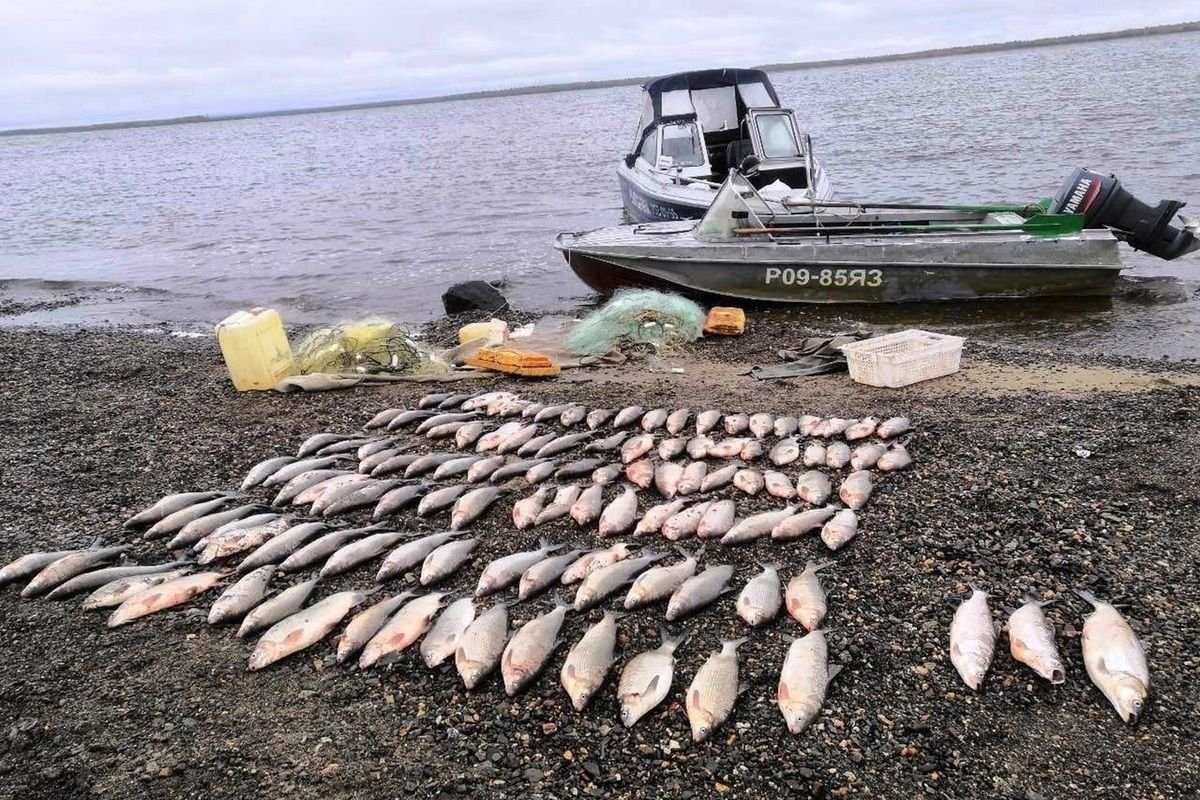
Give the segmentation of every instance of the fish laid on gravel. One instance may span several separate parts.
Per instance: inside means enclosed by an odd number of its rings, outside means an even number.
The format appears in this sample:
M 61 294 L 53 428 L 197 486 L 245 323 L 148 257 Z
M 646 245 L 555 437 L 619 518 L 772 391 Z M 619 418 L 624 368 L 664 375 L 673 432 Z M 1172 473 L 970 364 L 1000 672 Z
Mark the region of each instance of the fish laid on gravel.
M 634 527 L 638 507 L 636 490 L 630 486 L 626 486 L 621 494 L 605 506 L 599 517 L 598 527 L 601 537 L 609 537 L 624 534 Z
M 840 417 L 830 417 L 821 420 L 812 430 L 810 435 L 821 438 L 832 438 L 841 435 L 848 427 L 856 422 L 856 420 L 839 418 Z
M 378 520 L 396 513 L 418 502 L 431 489 L 429 485 L 422 483 L 416 483 L 396 487 L 384 493 L 377 502 L 372 514 L 373 520 Z
M 858 519 L 856 513 L 850 509 L 840 509 L 822 527 L 820 537 L 825 546 L 831 550 L 836 551 L 847 544 L 856 537 L 858 530 Z
M 500 601 L 475 619 L 461 635 L 455 654 L 455 666 L 467 690 L 474 689 L 498 665 L 508 638 L 508 617 L 506 604 Z
M 818 442 L 811 442 L 804 450 L 802 456 L 802 463 L 807 468 L 813 468 L 825 465 L 827 452 L 825 445 Z
M 785 592 L 785 604 L 789 615 L 810 632 L 819 628 L 827 613 L 827 598 L 817 573 L 821 570 L 831 566 L 833 562 L 825 562 L 819 563 L 809 560 L 803 571 L 790 579 Z
M 669 693 L 673 680 L 676 660 L 674 653 L 687 637 L 686 633 L 674 638 L 664 629 L 661 633 L 662 643 L 658 649 L 637 654 L 623 668 L 618 684 L 617 694 L 621 709 L 621 719 L 626 728 L 631 727 L 661 703 Z
M 457 599 L 443 610 L 422 641 L 420 648 L 420 654 L 427 667 L 432 669 L 454 655 L 463 635 L 476 618 L 476 608 L 472 599 L 467 597 Z
M 729 591 L 728 584 L 734 573 L 734 567 L 730 565 L 710 566 L 702 572 L 684 581 L 669 599 L 665 617 L 667 621 L 673 621 L 696 611 L 710 604 L 723 594 Z
M 423 495 L 417 506 L 417 515 L 424 517 L 446 510 L 454 504 L 470 487 L 467 483 L 440 488 Z
M 798 421 L 798 431 L 801 437 L 813 436 L 815 428 L 822 422 L 822 418 L 814 415 L 802 415 Z
M 689 439 L 685 446 L 685 450 L 689 458 L 693 460 L 699 460 L 707 457 L 710 449 L 715 445 L 715 441 L 705 435 L 698 435 Z
M 209 625 L 218 625 L 234 621 L 241 618 L 265 598 L 271 580 L 276 570 L 275 565 L 265 565 L 246 574 L 226 589 L 211 606 L 207 619 Z
M 535 453 L 535 458 L 548 458 L 558 455 L 574 448 L 586 441 L 590 440 L 593 435 L 589 432 L 559 436 L 542 445 Z
M 655 465 L 647 457 L 633 462 L 625 467 L 624 474 L 627 480 L 642 489 L 647 489 L 653 483 L 656 473 Z
M 884 444 L 872 442 L 858 446 L 851 454 L 850 463 L 851 469 L 856 471 L 870 469 L 876 466 L 879 459 L 888 449 Z
M 670 435 L 676 436 L 682 432 L 686 426 L 691 416 L 690 408 L 684 407 L 672 411 L 667 417 L 665 421 L 665 428 Z
M 615 563 L 596 569 L 584 578 L 575 595 L 573 606 L 576 611 L 584 611 L 599 603 L 629 583 L 639 574 L 664 557 L 663 555 L 644 549 L 638 557 L 624 559 Z
M 594 430 L 602 426 L 615 416 L 616 411 L 612 409 L 594 409 L 588 412 L 585 418 L 585 424 L 589 430 Z
M 596 520 L 601 512 L 604 486 L 595 484 L 584 489 L 570 509 L 570 515 L 577 525 L 583 527 Z
M 608 610 L 599 622 L 592 625 L 568 652 L 560 673 L 560 682 L 570 698 L 576 711 L 582 711 L 600 688 L 613 664 L 617 635 L 617 621 L 626 615 Z
M 772 470 L 763 471 L 764 486 L 768 494 L 778 499 L 791 500 L 796 497 L 796 490 L 790 477 L 780 472 Z
M 126 521 L 122 527 L 129 528 L 147 526 L 159 521 L 171 514 L 194 505 L 223 497 L 227 493 L 219 491 L 203 491 L 172 494 L 164 497 Z
M 293 497 L 291 503 L 295 505 L 311 505 L 317 502 L 326 492 L 339 489 L 345 486 L 357 486 L 371 479 L 371 476 L 355 472 L 343 471 L 342 473 L 313 484 Z
M 187 568 L 116 579 L 99 587 L 86 598 L 81 606 L 84 611 L 118 606 L 138 592 L 185 575 L 191 571 Z
M 814 630 L 799 638 L 795 639 L 790 646 L 781 671 L 777 692 L 777 702 L 789 730 L 793 734 L 800 734 L 817 718 L 824 703 L 829 683 L 842 671 L 841 665 L 828 666 L 828 649 L 824 631 Z
M 567 485 L 558 489 L 552 502 L 545 507 L 538 513 L 535 523 L 535 527 L 567 516 L 582 492 L 581 486 Z
M 404 477 L 408 479 L 416 478 L 434 471 L 443 464 L 463 458 L 462 454 L 457 452 L 432 452 L 419 456 L 408 465 L 404 472 Z
M 336 516 L 350 511 L 369 506 L 377 506 L 379 499 L 384 495 L 400 485 L 400 480 L 380 480 L 371 482 L 343 496 L 326 506 L 322 511 L 322 516 L 327 517 Z
M 344 441 L 348 439 L 354 438 L 357 434 L 325 433 L 319 433 L 310 436 L 301 444 L 297 451 L 297 457 L 302 458 L 314 455 L 327 446 Z
M 466 492 L 455 502 L 450 515 L 450 530 L 456 531 L 464 529 L 486 512 L 496 500 L 504 494 L 504 490 L 493 486 L 485 486 Z
M 465 478 L 468 483 L 480 483 L 488 480 L 493 473 L 505 464 L 507 460 L 505 456 L 499 455 L 485 457 L 479 461 L 474 463 L 467 471 Z
M 237 574 L 243 574 L 253 569 L 269 564 L 276 564 L 283 561 L 297 549 L 315 536 L 328 530 L 327 524 L 320 522 L 309 522 L 293 526 L 271 538 L 241 560 L 236 569 Z
M 638 522 L 635 528 L 635 535 L 642 535 L 660 532 L 664 521 L 684 507 L 687 501 L 680 499 L 672 501 L 654 506 L 648 510 Z
M 903 444 L 899 443 L 894 443 L 890 449 L 881 456 L 876 463 L 876 468 L 883 472 L 890 472 L 904 469 L 911 465 L 912 461 L 911 455 Z
M 443 462 L 434 469 L 432 476 L 432 480 L 444 480 L 466 474 L 470 467 L 485 457 L 478 454 L 473 454 L 451 459 Z
M 87 591 L 93 590 L 117 579 L 134 577 L 169 571 L 189 564 L 190 562 L 182 560 L 171 562 L 147 565 L 129 564 L 86 571 L 63 582 L 48 592 L 45 597 L 50 600 L 60 600 Z
M 706 501 L 683 509 L 667 518 L 661 526 L 661 534 L 670 541 L 680 541 L 695 535 L 700 522 L 707 511 L 712 505 L 712 501 Z
M 1052 601 L 1043 602 L 1027 597 L 1022 606 L 1011 613 L 1006 624 L 1011 654 L 1014 660 L 1025 664 L 1052 684 L 1059 685 L 1065 682 L 1065 670 L 1055 642 L 1053 627 L 1041 609 Z
M 465 420 L 459 420 L 441 424 L 431 428 L 426 431 L 425 435 L 428 439 L 435 440 L 454 438 L 456 439 L 458 431 L 473 422 Z
M 296 456 L 285 455 L 266 459 L 255 464 L 247 473 L 240 487 L 242 492 L 261 484 L 269 477 L 283 467 L 299 460 Z
M 344 663 L 357 654 L 374 637 L 393 614 L 413 596 L 413 592 L 405 591 L 377 602 L 354 616 L 338 639 L 335 659 L 338 664 Z
M 559 468 L 554 460 L 548 460 L 532 467 L 525 473 L 524 478 L 529 485 L 535 485 L 551 478 Z
M 421 453 L 399 453 L 372 467 L 369 473 L 372 477 L 377 478 L 400 473 L 405 473 L 412 464 L 424 457 Z
M 227 576 L 227 572 L 203 572 L 178 577 L 144 589 L 129 597 L 114 610 L 107 620 L 107 626 L 111 628 L 123 625 L 150 614 L 186 603 L 215 586 Z
M 298 571 L 326 559 L 345 544 L 356 538 L 361 537 L 382 527 L 376 524 L 371 526 L 336 530 L 324 534 L 301 546 L 285 558 L 280 565 L 281 571 L 289 573 Z
M 826 474 L 818 470 L 812 469 L 801 474 L 797 480 L 796 487 L 797 496 L 805 502 L 816 506 L 823 505 L 829 498 L 832 492 L 831 482 Z
M 832 442 L 826 446 L 826 452 L 825 465 L 832 469 L 842 469 L 849 463 L 851 456 L 851 452 L 849 446 L 844 442 Z
M 662 427 L 665 423 L 669 414 L 667 410 L 663 408 L 657 408 L 646 412 L 641 419 L 640 424 L 641 428 L 647 433 L 651 433 Z
M 550 487 L 541 487 L 531 495 L 515 502 L 512 511 L 512 517 L 514 525 L 517 530 L 525 530 L 533 527 L 536 521 L 537 516 L 542 510 L 551 491 Z
M 515 421 L 504 423 L 493 430 L 483 434 L 476 442 L 476 453 L 494 452 L 507 438 L 525 427 L 522 423 Z
M 841 500 L 848 508 L 856 511 L 862 509 L 868 501 L 874 489 L 872 473 L 866 470 L 859 470 L 848 475 L 839 488 L 839 496 Z
M 550 544 L 544 540 L 540 540 L 538 549 L 509 554 L 491 561 L 482 571 L 475 592 L 475 598 L 481 598 L 501 590 L 518 581 L 525 572 L 557 551 L 562 550 L 564 546 L 560 544 Z
M 98 565 L 111 561 L 132 550 L 132 546 L 121 545 L 108 547 L 95 547 L 70 553 L 48 563 L 37 572 L 21 591 L 20 596 L 26 598 L 41 596 L 78 575 L 91 570 Z
M 629 611 L 667 598 L 696 572 L 698 558 L 703 551 L 702 546 L 697 552 L 689 553 L 680 549 L 683 560 L 669 565 L 651 568 L 637 576 L 625 597 L 623 605 Z
M 684 469 L 681 465 L 668 461 L 664 461 L 655 469 L 654 478 L 655 487 L 660 496 L 668 500 L 673 499 L 678 492 L 680 482 L 684 474 Z
M 305 471 L 291 479 L 281 488 L 272 501 L 271 505 L 277 507 L 285 506 L 290 503 L 302 493 L 312 487 L 339 476 L 351 474 L 349 470 L 335 469 L 318 469 Z
M 645 412 L 644 408 L 638 404 L 621 409 L 613 418 L 612 425 L 613 429 L 618 429 L 629 426 L 641 419 Z
M 559 424 L 565 428 L 569 429 L 584 421 L 588 413 L 588 409 L 584 406 L 579 404 L 571 404 L 559 417 Z
M 686 452 L 688 439 L 681 437 L 673 437 L 662 440 L 659 444 L 657 449 L 657 453 L 660 459 L 665 462 L 675 458 Z
M 435 416 L 437 412 L 425 409 L 412 409 L 402 411 L 383 427 L 388 431 L 396 431 L 410 426 L 418 422 Z
M 423 560 L 419 580 L 422 586 L 427 586 L 449 577 L 471 558 L 472 554 L 478 543 L 477 539 L 472 538 L 461 540 L 451 541 L 441 545 L 428 554 Z
M 750 432 L 758 439 L 764 438 L 772 433 L 774 428 L 774 415 L 759 412 L 750 416 L 748 424 Z
M 392 448 L 379 451 L 364 458 L 360 459 L 357 471 L 361 474 L 365 474 L 372 475 L 375 469 L 386 462 L 390 459 L 403 453 L 402 448 Z
M 429 535 L 401 545 L 388 554 L 374 578 L 377 584 L 400 576 L 421 564 L 437 548 L 460 535 L 455 532 L 444 532 Z
M 704 480 L 708 472 L 708 464 L 704 461 L 691 461 L 684 469 L 677 486 L 676 490 L 679 496 L 687 496 L 700 492 Z
M 503 651 L 500 667 L 506 694 L 513 696 L 532 681 L 543 668 L 560 641 L 558 637 L 566 614 L 570 607 L 565 601 L 558 599 L 553 609 L 527 622 L 513 633 Z
M 571 407 L 569 403 L 544 406 L 533 415 L 534 422 L 542 423 L 554 420 Z
M 736 520 L 736 505 L 732 499 L 724 499 L 716 501 L 712 501 L 701 517 L 696 530 L 696 536 L 701 539 L 719 538 L 725 535 L 733 526 Z
M 749 430 L 749 417 L 745 414 L 739 413 L 724 416 L 724 429 L 727 435 L 734 436 Z
M 359 447 L 355 455 L 360 462 L 364 459 L 368 458 L 380 452 L 391 450 L 394 451 L 399 447 L 398 443 L 401 437 L 397 436 L 374 438 Z
M 499 484 L 516 477 L 527 475 L 530 470 L 545 462 L 544 460 L 538 459 L 526 459 L 506 464 L 495 470 L 489 477 L 489 481 L 494 484 Z
M 582 555 L 590 551 L 582 549 L 576 549 L 545 558 L 530 565 L 521 575 L 518 584 L 518 600 L 525 600 L 553 585 L 558 583 L 566 569 Z
M 796 513 L 797 507 L 792 505 L 787 505 L 783 509 L 755 514 L 736 522 L 720 540 L 723 545 L 733 545 L 749 543 L 770 535 L 773 529 L 789 517 Z
M 735 488 L 744 493 L 750 496 L 756 496 L 763 488 L 765 483 L 761 473 L 756 470 L 748 468 L 743 468 L 737 470 L 733 476 L 732 482 Z
M 263 481 L 262 486 L 267 487 L 285 484 L 302 474 L 313 471 L 331 469 L 334 465 L 346 462 L 346 458 L 342 456 L 328 456 L 324 457 L 303 459 L 284 466 L 277 470 Z
M 739 471 L 743 469 L 738 463 L 733 463 L 716 470 L 707 472 L 701 483 L 700 492 L 705 493 L 719 489 L 731 484 Z
M 584 452 L 613 452 L 621 449 L 629 438 L 629 432 L 621 430 L 607 437 L 597 440 L 591 442 L 584 447 Z
M 866 417 L 848 426 L 844 432 L 844 438 L 848 441 L 857 441 L 868 437 L 874 434 L 879 424 L 879 420 L 874 417 Z
M 775 435 L 780 438 L 791 437 L 798 429 L 799 425 L 799 421 L 797 417 L 788 415 L 776 418 L 773 427 Z
M 362 488 L 374 484 L 374 479 L 369 476 L 358 473 L 339 478 L 335 478 L 328 482 L 325 489 L 313 501 L 309 509 L 309 514 L 314 517 L 325 515 L 325 511 L 332 506 L 351 496 Z
M 409 600 L 390 617 L 366 643 L 358 660 L 359 669 L 366 669 L 377 664 L 381 666 L 394 662 L 411 646 L 427 633 L 439 611 L 445 593 L 433 592 Z
M 0 587 L 35 575 L 50 564 L 67 556 L 85 552 L 84 548 L 58 551 L 45 551 L 27 554 L 19 557 L 0 569 Z
M 685 706 L 694 742 L 703 742 L 726 720 L 733 709 L 739 690 L 739 667 L 736 649 L 748 639 L 742 638 L 734 640 L 721 640 L 721 650 L 712 654 L 698 670 L 687 692 Z
M 1150 692 L 1150 678 L 1147 663 L 1140 641 L 1126 620 L 1115 607 L 1098 599 L 1089 592 L 1080 590 L 1077 594 L 1093 606 L 1093 612 L 1085 618 L 1082 631 L 1081 646 L 1086 669 L 1089 677 L 1111 703 L 1123 721 L 1135 725 L 1141 715 Z
M 950 629 L 950 659 L 964 681 L 971 689 L 979 691 L 992 660 L 996 635 L 991 616 L 986 591 L 972 587 L 972 595 L 960 604 L 954 615 Z
M 653 434 L 645 433 L 626 440 L 620 447 L 620 451 L 622 463 L 629 464 L 641 458 L 652 451 L 655 446 L 655 442 Z
M 245 638 L 269 627 L 298 612 L 311 595 L 317 585 L 318 579 L 314 578 L 290 587 L 254 607 L 244 618 L 236 634 L 238 638 Z
M 400 414 L 404 413 L 405 409 L 399 408 L 389 408 L 381 411 L 374 415 L 368 422 L 364 424 L 364 430 L 373 430 L 385 427 Z
M 381 531 L 344 545 L 332 554 L 319 570 L 319 577 L 325 578 L 345 573 L 393 548 L 400 542 L 415 535 L 408 531 Z
M 157 539 L 182 530 L 188 523 L 212 513 L 230 504 L 234 498 L 224 495 L 214 499 L 192 505 L 169 514 L 153 524 L 143 535 L 145 539 Z
M 594 482 L 608 482 L 594 479 L 595 473 L 602 469 L 607 469 L 614 478 L 619 474 L 621 469 L 620 465 L 610 465 L 602 458 L 593 457 L 575 460 L 558 467 L 553 473 L 556 480 L 561 481 L 589 474 L 593 475 Z
M 805 535 L 816 532 L 838 512 L 838 507 L 831 506 L 807 510 L 789 517 L 778 524 L 771 530 L 771 538 L 776 541 L 789 541 L 800 538 Z
M 467 422 L 457 429 L 455 433 L 455 447 L 460 450 L 464 450 L 477 442 L 487 429 L 487 423 L 477 420 L 475 421 Z
M 706 457 L 721 459 L 728 458 L 733 458 L 739 456 L 743 448 L 751 440 L 741 437 L 729 437 L 716 442 L 707 449 Z
M 763 564 L 763 571 L 749 580 L 739 595 L 736 604 L 737 614 L 752 627 L 758 627 L 772 621 L 777 615 L 783 604 L 783 593 L 777 565 Z
M 197 544 L 200 549 L 197 558 L 198 565 L 205 565 L 258 548 L 275 536 L 287 530 L 292 523 L 288 517 L 280 517 L 264 524 L 243 528 L 236 528 L 211 536 Z
M 905 417 L 893 417 L 879 424 L 874 433 L 881 439 L 889 439 L 903 434 L 909 431 L 911 427 L 911 422 L 909 418 Z
M 767 455 L 772 464 L 778 467 L 785 466 L 794 462 L 800 458 L 801 451 L 797 440 L 792 437 L 782 439 L 774 445 Z
M 761 458 L 765 452 L 765 447 L 761 440 L 755 439 L 751 439 L 745 443 L 738 453 L 738 457 L 743 461 L 750 462 Z
M 257 671 L 305 649 L 322 640 L 356 607 L 367 600 L 372 592 L 346 591 L 331 595 L 277 622 L 260 637 L 250 657 L 248 666 L 251 671 Z
M 616 543 L 608 548 L 588 552 L 572 563 L 563 573 L 560 579 L 561 585 L 568 585 L 582 581 L 596 570 L 628 558 L 632 551 L 632 547 L 626 543 Z
M 439 413 L 422 421 L 416 428 L 414 432 L 418 435 L 425 435 L 435 428 L 452 423 L 467 422 L 477 419 L 479 415 L 475 412 L 457 412 L 455 413 Z
M 722 414 L 719 410 L 711 409 L 699 413 L 696 418 L 695 430 L 698 436 L 702 436 L 715 428 L 722 418 Z

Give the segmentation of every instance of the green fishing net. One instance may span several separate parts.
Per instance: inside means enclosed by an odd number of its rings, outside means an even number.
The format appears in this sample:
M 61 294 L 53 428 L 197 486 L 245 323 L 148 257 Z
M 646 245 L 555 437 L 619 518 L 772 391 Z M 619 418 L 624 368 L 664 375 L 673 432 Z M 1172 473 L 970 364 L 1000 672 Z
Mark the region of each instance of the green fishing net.
M 625 290 L 615 294 L 609 302 L 586 317 L 567 337 L 566 344 L 571 351 L 580 355 L 598 355 L 615 350 L 634 350 L 649 347 L 658 352 L 665 352 L 701 337 L 705 318 L 705 310 L 693 301 L 679 295 L 652 290 Z
M 299 373 L 410 374 L 445 370 L 446 366 L 433 353 L 411 338 L 403 326 L 384 320 L 369 319 L 316 329 L 305 336 L 293 350 Z

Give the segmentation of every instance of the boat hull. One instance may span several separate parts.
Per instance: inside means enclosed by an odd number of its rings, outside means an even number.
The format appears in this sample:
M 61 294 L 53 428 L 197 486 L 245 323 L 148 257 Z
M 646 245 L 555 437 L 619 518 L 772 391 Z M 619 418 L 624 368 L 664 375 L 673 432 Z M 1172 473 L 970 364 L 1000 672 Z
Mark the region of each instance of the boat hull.
M 623 205 L 630 218 L 637 222 L 650 222 L 671 221 L 701 218 L 707 211 L 713 195 L 709 195 L 690 203 L 677 198 L 669 198 L 653 192 L 626 174 L 625 170 L 618 170 L 618 177 Z

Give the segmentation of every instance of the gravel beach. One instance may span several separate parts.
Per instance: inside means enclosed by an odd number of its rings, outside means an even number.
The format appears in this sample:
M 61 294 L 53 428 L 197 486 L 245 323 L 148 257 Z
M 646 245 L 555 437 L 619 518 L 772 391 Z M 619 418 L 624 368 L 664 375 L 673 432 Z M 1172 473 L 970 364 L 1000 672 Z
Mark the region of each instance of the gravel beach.
M 984 342 L 969 343 L 961 374 L 896 391 L 857 387 L 844 375 L 762 384 L 740 374 L 807 333 L 774 322 L 753 323 L 746 337 L 701 342 L 655 365 L 573 371 L 556 381 L 527 384 L 490 376 L 455 387 L 512 388 L 533 399 L 612 407 L 641 405 L 845 416 L 906 414 L 914 420 L 913 469 L 883 477 L 861 517 L 861 533 L 825 574 L 831 661 L 843 665 L 816 724 L 798 736 L 789 735 L 773 699 L 789 640 L 803 631 L 786 616 L 753 633 L 735 614 L 732 596 L 671 628 L 687 632 L 669 699 L 629 731 L 622 726 L 611 679 L 585 713 L 575 713 L 557 680 L 565 651 L 602 612 L 568 615 L 562 645 L 530 688 L 510 700 L 496 675 L 466 693 L 451 664 L 429 672 L 413 650 L 390 668 L 363 673 L 334 665 L 332 640 L 256 674 L 246 670 L 250 644 L 203 622 L 213 595 L 112 631 L 73 601 L 21 601 L 15 587 L 0 588 L 0 798 L 575 797 L 1189 798 L 1200 792 L 1200 480 L 1200 372 L 1159 362 L 1059 356 Z M 34 550 L 133 541 L 146 562 L 165 551 L 120 528 L 128 516 L 169 492 L 236 487 L 252 463 L 291 451 L 312 432 L 356 430 L 380 408 L 414 403 L 435 384 L 403 384 L 310 395 L 233 392 L 213 340 L 94 328 L 90 330 L 0 330 L 4 437 L 0 437 L 0 564 Z M 1010 657 L 1004 633 L 982 692 L 968 690 L 949 662 L 947 627 L 971 583 L 988 589 L 997 626 L 1026 593 L 1059 601 L 1047 607 L 1068 672 L 1065 684 L 1052 687 Z M 1127 728 L 1085 674 L 1079 638 L 1086 606 L 1072 591 L 1084 588 L 1119 605 L 1147 648 L 1154 697 L 1139 725 Z M 706 743 L 692 744 L 682 698 L 695 671 L 724 639 L 750 635 L 740 650 L 743 691 L 729 720 Z M 509 497 L 473 526 L 481 541 L 474 563 L 446 584 L 468 594 L 487 560 L 534 545 L 539 537 L 580 544 L 595 540 L 568 520 L 521 533 L 512 529 Z M 735 564 L 737 589 L 767 561 L 779 563 L 784 581 L 826 550 L 811 537 L 791 543 L 708 549 L 705 562 Z M 618 664 L 657 644 L 663 609 L 657 605 L 621 620 Z M 369 567 L 321 584 L 319 594 L 372 583 Z M 552 607 L 550 594 L 509 608 L 514 623 Z M 403 516 L 398 526 L 433 532 L 444 520 Z M 739 513 L 781 504 L 759 496 L 739 504 Z

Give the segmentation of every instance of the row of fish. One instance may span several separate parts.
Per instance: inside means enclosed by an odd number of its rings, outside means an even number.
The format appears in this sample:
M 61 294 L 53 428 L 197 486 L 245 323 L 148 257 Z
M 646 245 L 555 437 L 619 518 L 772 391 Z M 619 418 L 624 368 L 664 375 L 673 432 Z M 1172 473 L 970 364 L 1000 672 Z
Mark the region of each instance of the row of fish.
M 1085 591 L 1078 591 L 1078 595 L 1093 606 L 1094 612 L 1087 616 L 1082 629 L 1081 646 L 1087 674 L 1126 723 L 1137 723 L 1150 693 L 1149 670 L 1141 644 L 1131 627 L 1116 608 Z M 979 690 L 990 667 L 995 647 L 996 634 L 986 592 L 973 586 L 972 594 L 956 610 L 950 629 L 950 658 L 963 681 L 972 689 Z M 1056 685 L 1065 683 L 1065 669 L 1056 645 L 1054 629 L 1042 610 L 1050 601 L 1027 600 L 1021 607 L 1010 612 L 1006 626 L 1012 657 L 1035 671 L 1038 675 Z

